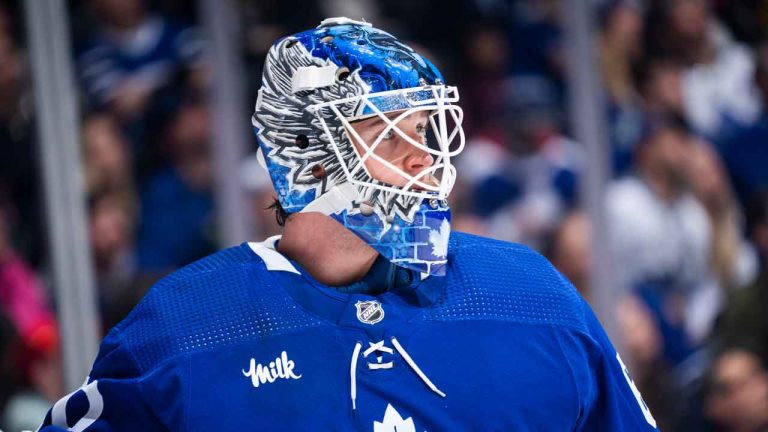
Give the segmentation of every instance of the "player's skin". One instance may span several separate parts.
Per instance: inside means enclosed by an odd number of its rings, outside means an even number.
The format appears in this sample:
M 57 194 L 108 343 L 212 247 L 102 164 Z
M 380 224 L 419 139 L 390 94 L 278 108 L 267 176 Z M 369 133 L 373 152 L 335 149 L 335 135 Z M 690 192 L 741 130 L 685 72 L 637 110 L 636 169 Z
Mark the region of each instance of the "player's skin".
M 375 154 L 412 176 L 416 176 L 425 168 L 431 166 L 434 161 L 432 155 L 415 147 L 391 128 L 386 135 L 374 150 Z M 428 112 L 420 111 L 407 116 L 397 123 L 397 127 L 413 139 L 423 143 L 426 139 L 426 132 L 429 126 Z M 373 158 L 368 158 L 364 163 L 371 176 L 376 179 L 395 186 L 403 186 L 408 183 L 405 178 L 379 161 Z M 353 128 L 366 144 L 373 144 L 386 126 L 385 120 L 377 116 L 372 118 L 353 123 Z M 386 115 L 391 119 L 398 117 L 401 112 L 394 112 Z M 360 144 L 353 140 L 359 154 L 363 154 Z
M 348 285 L 360 280 L 367 274 L 379 254 L 374 249 L 332 218 L 317 212 L 293 213 L 286 221 L 278 248 L 279 252 L 296 262 L 314 278 L 321 283 L 332 286 Z M 400 135 L 393 132 L 375 148 L 375 153 L 403 171 L 414 176 L 433 163 L 433 159 L 430 154 L 412 145 Z M 404 118 L 398 123 L 398 127 L 414 140 L 421 141 L 425 139 L 425 131 L 429 124 L 427 112 L 421 111 Z M 379 161 L 369 158 L 365 165 L 372 177 L 392 185 L 403 186 L 408 182 L 405 178 Z M 385 122 L 376 117 L 353 123 L 354 129 L 366 143 L 372 143 L 385 127 Z

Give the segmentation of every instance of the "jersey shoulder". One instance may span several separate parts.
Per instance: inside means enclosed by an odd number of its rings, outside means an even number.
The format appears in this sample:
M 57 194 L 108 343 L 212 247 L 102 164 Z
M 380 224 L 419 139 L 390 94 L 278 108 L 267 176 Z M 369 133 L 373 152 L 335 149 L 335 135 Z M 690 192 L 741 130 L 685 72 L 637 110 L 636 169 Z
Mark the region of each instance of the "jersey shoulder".
M 128 316 L 115 327 L 123 342 L 133 354 L 140 369 L 147 370 L 166 359 L 179 354 L 214 349 L 246 340 L 267 337 L 298 329 L 319 325 L 319 321 L 295 308 L 289 296 L 272 282 L 263 259 L 245 244 L 223 250 L 204 258 L 178 270 L 157 282 Z
M 448 270 L 444 280 L 445 288 L 441 297 L 430 310 L 428 315 L 430 319 L 443 321 L 464 320 L 489 320 L 560 326 L 582 331 L 586 329 L 582 299 L 571 283 L 566 279 L 539 253 L 526 246 L 463 233 L 453 233 L 449 247 Z

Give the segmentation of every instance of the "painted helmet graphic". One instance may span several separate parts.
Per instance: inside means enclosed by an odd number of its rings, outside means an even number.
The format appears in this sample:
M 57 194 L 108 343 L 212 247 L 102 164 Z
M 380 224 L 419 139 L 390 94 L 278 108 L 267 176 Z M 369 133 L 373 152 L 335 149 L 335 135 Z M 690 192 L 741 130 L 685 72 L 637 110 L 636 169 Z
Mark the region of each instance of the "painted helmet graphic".
M 446 199 L 455 182 L 456 172 L 450 160 L 463 149 L 465 139 L 461 125 L 463 114 L 458 104 L 458 89 L 445 85 L 442 76 L 433 64 L 391 35 L 366 23 L 343 18 L 325 19 L 318 27 L 277 41 L 268 52 L 252 122 L 258 140 L 261 160 L 269 172 L 280 204 L 289 213 L 315 211 L 331 216 L 364 240 L 392 263 L 431 275 L 444 275 L 450 229 L 450 212 Z M 392 139 L 422 157 L 423 163 L 410 165 L 408 169 L 381 153 Z M 358 124 L 375 124 L 375 134 L 363 134 Z M 388 173 L 389 182 L 372 173 L 374 167 Z M 414 115 L 421 119 L 415 131 L 402 129 L 404 124 L 412 128 Z

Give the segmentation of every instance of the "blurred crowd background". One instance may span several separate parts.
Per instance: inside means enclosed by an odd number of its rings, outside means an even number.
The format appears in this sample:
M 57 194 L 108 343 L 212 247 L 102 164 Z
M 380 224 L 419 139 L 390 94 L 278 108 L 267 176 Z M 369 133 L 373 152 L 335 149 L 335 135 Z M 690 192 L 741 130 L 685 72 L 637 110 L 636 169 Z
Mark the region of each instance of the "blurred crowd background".
M 583 208 L 580 185 L 589 162 L 583 144 L 573 140 L 567 111 L 568 69 L 562 1 L 555 0 L 263 0 L 237 2 L 238 33 L 251 111 L 267 49 L 279 37 L 313 27 L 328 16 L 362 17 L 408 42 L 438 65 L 449 83 L 458 85 L 465 114 L 466 149 L 458 161 L 458 183 L 452 198 L 456 229 L 527 244 L 543 252 L 589 300 L 592 230 L 608 231 L 615 279 L 617 330 L 636 382 L 662 431 L 768 431 L 768 37 L 768 0 L 594 0 L 595 45 L 601 77 L 613 172 L 605 197 L 606 226 L 594 226 Z M 160 0 L 81 0 L 68 2 L 80 99 L 82 160 L 90 242 L 104 332 L 123 318 L 158 278 L 221 247 L 215 218 L 210 105 L 211 65 L 195 2 Z M 51 403 L 63 395 L 58 327 L 41 185 L 39 152 L 22 1 L 0 1 L 0 429 L 13 431 L 36 428 Z M 280 232 L 266 208 L 272 201 L 271 184 L 251 156 L 236 174 L 248 192 L 249 217 L 259 238 Z

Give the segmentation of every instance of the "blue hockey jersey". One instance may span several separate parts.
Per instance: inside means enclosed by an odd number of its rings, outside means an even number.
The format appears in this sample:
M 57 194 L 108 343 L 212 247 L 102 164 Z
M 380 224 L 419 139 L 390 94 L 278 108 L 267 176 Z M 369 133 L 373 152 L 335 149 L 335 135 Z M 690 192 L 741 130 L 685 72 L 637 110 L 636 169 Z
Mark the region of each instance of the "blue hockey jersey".
M 126 319 L 107 335 L 85 385 L 56 403 L 43 421 L 44 432 L 69 428 L 75 431 L 138 431 L 349 430 L 382 432 L 470 430 L 537 431 L 656 431 L 655 422 L 595 316 L 573 288 L 542 256 L 523 246 L 457 233 L 451 236 L 447 276 L 414 280 L 410 285 L 375 296 L 347 293 L 323 285 L 275 250 L 273 240 L 230 248 L 183 268 L 159 282 Z

